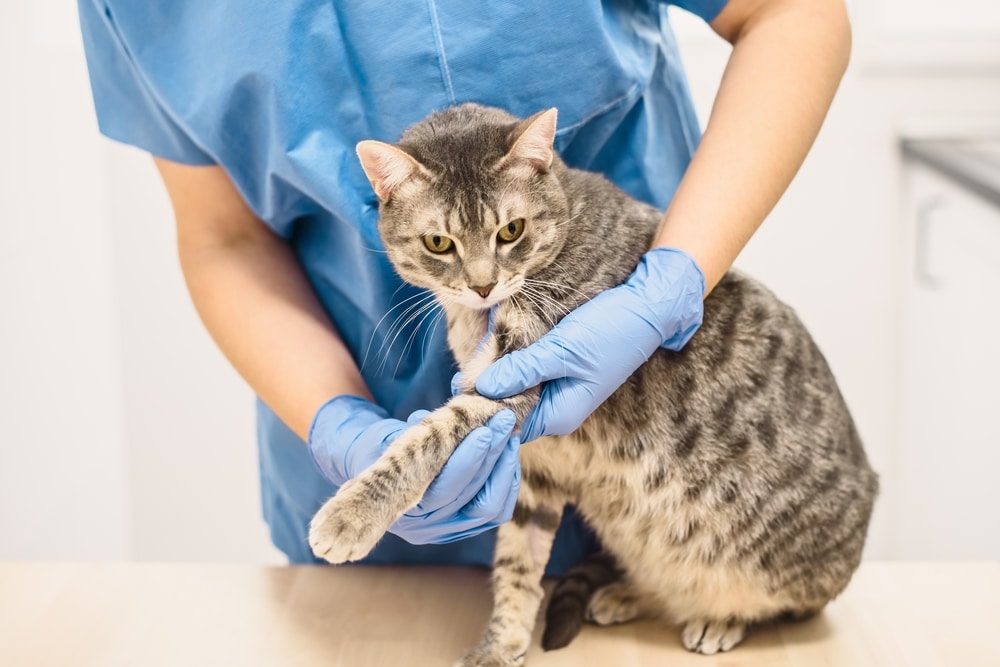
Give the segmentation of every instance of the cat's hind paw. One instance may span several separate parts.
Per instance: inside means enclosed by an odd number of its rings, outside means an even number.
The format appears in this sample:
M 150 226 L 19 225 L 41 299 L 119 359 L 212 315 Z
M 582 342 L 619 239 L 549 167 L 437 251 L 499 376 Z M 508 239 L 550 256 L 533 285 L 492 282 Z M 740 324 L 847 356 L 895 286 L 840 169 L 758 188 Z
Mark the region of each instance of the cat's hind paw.
M 313 553 L 318 557 L 335 564 L 359 560 L 368 554 L 386 532 L 387 527 L 378 515 L 377 509 L 367 495 L 358 491 L 358 485 L 352 481 L 343 486 L 337 494 L 323 505 L 311 521 L 308 540 Z
M 742 641 L 746 635 L 747 629 L 746 624 L 738 621 L 718 621 L 698 620 L 687 623 L 682 632 L 682 644 L 690 651 L 706 655 L 711 655 L 716 653 L 730 650 Z
M 587 620 L 602 626 L 624 623 L 635 619 L 641 615 L 641 609 L 637 595 L 632 591 L 626 583 L 620 581 L 609 584 L 598 589 L 593 595 L 587 605 L 586 614 Z

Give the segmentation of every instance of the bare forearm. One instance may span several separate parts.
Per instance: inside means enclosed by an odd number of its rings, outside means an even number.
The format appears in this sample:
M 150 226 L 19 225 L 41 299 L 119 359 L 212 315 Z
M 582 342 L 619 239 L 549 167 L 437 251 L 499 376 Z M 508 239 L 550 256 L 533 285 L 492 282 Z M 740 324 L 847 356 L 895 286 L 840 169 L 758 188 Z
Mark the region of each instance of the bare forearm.
M 244 379 L 292 430 L 305 439 L 314 414 L 327 399 L 345 393 L 371 398 L 351 356 L 320 305 L 290 247 L 259 220 L 247 206 L 224 170 L 217 166 L 189 166 L 154 158 L 171 200 L 176 218 L 178 252 L 189 293 L 204 323 L 217 345 Z
M 371 398 L 352 359 L 316 300 L 293 254 L 281 239 L 256 238 L 228 246 L 200 248 L 181 252 L 182 267 L 192 299 L 207 329 L 229 361 L 254 390 L 294 432 L 305 439 L 312 418 L 318 408 L 332 396 L 348 393 Z
M 687 250 L 705 273 L 707 291 L 711 291 L 784 192 L 801 165 L 818 132 L 845 69 L 850 51 L 850 28 L 840 0 L 742 0 L 754 6 L 748 19 L 735 30 L 725 22 L 727 8 L 712 26 L 735 44 L 705 134 L 664 218 L 656 243 Z

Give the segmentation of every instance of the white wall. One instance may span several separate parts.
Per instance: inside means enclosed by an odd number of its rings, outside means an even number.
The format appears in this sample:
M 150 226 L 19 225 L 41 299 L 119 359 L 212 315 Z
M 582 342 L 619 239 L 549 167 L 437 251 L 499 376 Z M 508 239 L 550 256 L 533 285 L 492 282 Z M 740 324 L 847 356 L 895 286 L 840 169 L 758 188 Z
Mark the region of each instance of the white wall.
M 108 162 L 105 144 L 94 133 L 86 78 L 74 13 L 31 8 L 25 3 L 9 3 L 0 10 L 0 78 L 3 88 L 0 122 L 0 513 L 0 558 L 126 558 L 132 554 L 119 333 L 116 309 L 106 177 Z
M 251 394 L 214 348 L 190 307 L 174 256 L 170 209 L 147 156 L 97 137 L 74 10 L 50 1 L 0 5 L 0 74 L 4 100 L 0 108 L 0 490 L 0 559 L 21 558 L 278 561 L 259 517 Z M 898 365 L 900 250 L 898 123 L 913 115 L 1000 114 L 1000 76 L 986 72 L 976 76 L 940 76 L 867 67 L 853 64 L 818 142 L 787 195 L 738 261 L 795 306 L 814 333 L 839 378 L 885 487 L 871 536 L 869 556 L 904 557 L 892 539 L 892 517 L 905 509 L 894 505 L 892 473 L 898 457 Z M 728 50 L 701 26 L 685 22 L 680 29 L 698 108 L 705 118 Z
M 170 207 L 148 155 L 101 138 L 97 133 L 76 13 L 71 5 L 49 2 L 0 5 L 0 72 L 4 101 L 0 108 L 0 476 L 0 559 L 281 560 L 269 542 L 259 509 L 252 394 L 226 363 L 204 332 L 186 296 L 175 257 Z

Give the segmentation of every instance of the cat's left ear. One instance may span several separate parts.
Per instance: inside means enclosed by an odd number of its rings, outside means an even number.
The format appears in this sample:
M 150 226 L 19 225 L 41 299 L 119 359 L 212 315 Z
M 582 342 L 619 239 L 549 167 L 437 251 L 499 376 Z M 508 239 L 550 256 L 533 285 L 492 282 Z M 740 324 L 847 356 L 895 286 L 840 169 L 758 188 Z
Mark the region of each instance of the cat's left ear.
M 387 201 L 397 187 L 412 176 L 425 171 L 417 160 L 404 151 L 392 145 L 373 140 L 364 140 L 357 144 L 356 151 L 366 174 L 376 194 L 381 201 Z
M 538 113 L 523 121 L 516 130 L 517 137 L 504 160 L 519 160 L 529 162 L 537 171 L 546 172 L 550 168 L 554 157 L 554 140 L 557 123 L 557 108 L 552 108 Z

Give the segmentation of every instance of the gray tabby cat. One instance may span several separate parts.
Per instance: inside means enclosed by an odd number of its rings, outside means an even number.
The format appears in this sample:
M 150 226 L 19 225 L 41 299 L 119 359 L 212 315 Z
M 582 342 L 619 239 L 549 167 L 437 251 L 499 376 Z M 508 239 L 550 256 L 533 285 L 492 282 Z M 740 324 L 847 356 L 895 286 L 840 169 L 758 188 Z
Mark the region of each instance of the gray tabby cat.
M 543 594 L 542 575 L 564 506 L 572 503 L 598 535 L 606 551 L 577 568 L 555 591 L 543 644 L 549 649 L 569 642 L 585 616 L 599 624 L 619 623 L 643 615 L 662 615 L 682 625 L 682 642 L 689 650 L 709 654 L 734 648 L 752 625 L 787 616 L 811 616 L 842 591 L 858 565 L 878 484 L 826 361 L 792 310 L 752 279 L 733 270 L 705 300 L 704 323 L 680 354 L 660 349 L 571 436 L 535 440 L 520 449 L 523 477 L 513 521 L 500 527 L 495 557 L 493 614 L 481 644 L 462 658 L 459 665 L 520 665 L 524 661 Z M 367 140 L 357 150 L 381 204 L 380 230 L 389 257 L 403 278 L 436 294 L 448 317 L 448 341 L 464 372 L 465 390 L 398 438 L 375 464 L 342 487 L 311 521 L 310 543 L 316 555 L 336 564 L 364 557 L 394 521 L 415 505 L 461 439 L 504 407 L 523 419 L 539 399 L 538 388 L 497 402 L 474 392 L 476 375 L 501 355 L 527 346 L 551 329 L 567 311 L 627 278 L 651 243 L 662 213 L 636 201 L 598 175 L 567 168 L 552 150 L 557 117 L 554 108 L 523 121 L 497 109 L 465 105 L 434 114 L 406 131 L 397 147 Z M 495 327 L 487 333 L 487 309 L 495 304 Z

